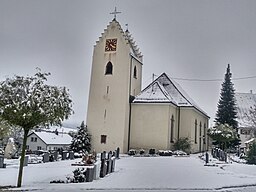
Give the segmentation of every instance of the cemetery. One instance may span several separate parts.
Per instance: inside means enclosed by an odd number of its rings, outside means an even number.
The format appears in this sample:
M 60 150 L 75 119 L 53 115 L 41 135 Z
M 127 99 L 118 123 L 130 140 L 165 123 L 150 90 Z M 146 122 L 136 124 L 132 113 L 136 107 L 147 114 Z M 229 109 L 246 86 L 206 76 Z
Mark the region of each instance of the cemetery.
M 120 148 L 118 148 L 114 151 L 109 151 L 107 154 L 105 150 L 101 153 L 97 155 L 96 153 L 83 155 L 82 161 L 71 164 L 73 166 L 80 166 L 83 168 L 78 168 L 73 171 L 74 176 L 70 177 L 69 178 L 68 176 L 66 181 L 62 181 L 58 180 L 57 183 L 66 183 L 72 183 L 87 182 L 91 182 L 94 180 L 98 180 L 99 178 L 103 178 L 107 175 L 113 173 L 115 170 L 116 162 L 120 157 L 119 158 L 120 152 Z M 51 183 L 56 183 L 53 181 L 51 181 Z

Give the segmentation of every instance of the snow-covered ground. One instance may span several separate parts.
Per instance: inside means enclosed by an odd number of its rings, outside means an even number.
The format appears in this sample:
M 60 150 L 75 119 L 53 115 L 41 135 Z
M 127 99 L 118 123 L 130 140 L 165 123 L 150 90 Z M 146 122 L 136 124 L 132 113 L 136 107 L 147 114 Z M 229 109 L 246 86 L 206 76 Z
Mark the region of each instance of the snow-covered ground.
M 219 164 L 218 161 L 211 161 L 210 164 L 218 166 L 204 166 L 204 162 L 195 155 L 188 157 L 132 157 L 124 156 L 116 162 L 116 171 L 104 178 L 87 183 L 69 184 L 50 184 L 50 180 L 60 179 L 65 180 L 67 175 L 72 175 L 72 172 L 76 167 L 70 165 L 79 160 L 68 160 L 48 163 L 36 164 L 31 164 L 24 168 L 24 174 L 22 190 L 57 191 L 107 191 L 166 191 L 198 191 L 202 192 L 207 191 L 233 191 L 240 192 L 244 191 L 249 192 L 256 191 L 256 166 L 243 164 L 231 163 L 227 164 L 223 163 Z M 0 169 L 0 186 L 11 185 L 15 185 L 17 179 L 18 167 L 17 162 L 7 162 L 11 164 L 5 169 Z

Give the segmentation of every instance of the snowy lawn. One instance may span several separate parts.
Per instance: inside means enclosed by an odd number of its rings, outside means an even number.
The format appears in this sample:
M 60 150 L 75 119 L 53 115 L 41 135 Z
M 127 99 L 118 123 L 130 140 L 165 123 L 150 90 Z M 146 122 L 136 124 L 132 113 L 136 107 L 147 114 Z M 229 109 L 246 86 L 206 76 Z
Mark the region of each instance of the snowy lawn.
M 100 190 L 111 191 L 115 190 L 156 191 L 162 190 L 179 191 L 198 191 L 220 190 L 222 189 L 226 191 L 246 191 L 242 188 L 235 188 L 238 186 L 246 186 L 251 185 L 256 186 L 256 166 L 235 163 L 229 164 L 218 164 L 218 166 L 204 166 L 204 162 L 199 159 L 197 155 L 193 155 L 189 157 L 122 157 L 120 160 L 116 161 L 116 171 L 106 177 L 89 183 L 69 184 L 50 184 L 49 181 L 56 179 L 65 179 L 67 175 L 72 175 L 72 171 L 77 167 L 71 166 L 71 163 L 79 160 L 69 160 L 40 164 L 31 164 L 27 167 L 24 167 L 23 189 L 31 190 L 54 191 L 67 191 Z M 0 186 L 9 185 L 15 185 L 17 179 L 18 165 L 11 165 L 4 169 L 0 169 Z M 254 187 L 250 187 L 250 191 L 256 191 Z

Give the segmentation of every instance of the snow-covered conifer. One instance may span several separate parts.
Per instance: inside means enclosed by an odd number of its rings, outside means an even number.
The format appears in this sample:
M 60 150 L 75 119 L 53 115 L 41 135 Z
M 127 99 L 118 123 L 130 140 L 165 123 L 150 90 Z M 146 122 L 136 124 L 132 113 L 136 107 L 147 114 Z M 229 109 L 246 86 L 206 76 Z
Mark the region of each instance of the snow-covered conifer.
M 225 76 L 224 82 L 222 83 L 222 87 L 218 104 L 218 109 L 216 115 L 215 121 L 217 125 L 223 124 L 227 124 L 235 129 L 238 127 L 237 116 L 236 106 L 235 95 L 235 91 L 234 86 L 231 80 L 232 74 L 230 71 L 230 66 L 228 63 L 228 65 Z
M 78 133 L 74 135 L 72 140 L 70 148 L 75 152 L 84 153 L 88 152 L 89 153 L 91 149 L 91 145 L 90 140 L 91 142 L 91 136 L 89 134 L 87 130 L 87 126 L 84 125 L 84 121 L 83 120 L 79 128 Z

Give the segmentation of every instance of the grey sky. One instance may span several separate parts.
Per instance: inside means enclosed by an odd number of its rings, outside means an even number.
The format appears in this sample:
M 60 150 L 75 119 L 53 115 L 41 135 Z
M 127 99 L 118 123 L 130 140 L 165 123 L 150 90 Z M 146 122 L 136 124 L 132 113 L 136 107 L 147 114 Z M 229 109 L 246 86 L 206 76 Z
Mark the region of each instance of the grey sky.
M 109 13 L 113 11 L 115 6 L 122 14 L 117 15 L 117 19 L 125 30 L 125 24 L 129 23 L 129 29 L 138 45 L 144 56 L 143 77 L 143 88 L 150 82 L 153 73 L 160 75 L 163 71 L 172 77 L 207 79 L 223 79 L 227 64 L 230 63 L 233 78 L 256 76 L 256 0 L 186 0 L 124 0 L 120 1 L 106 0 L 0 0 L 0 81 L 15 74 L 26 75 L 33 75 L 36 67 L 40 67 L 43 71 L 52 72 L 49 83 L 68 87 L 73 98 L 75 113 L 68 122 L 80 124 L 86 117 L 93 46 L 101 34 L 113 17 Z M 186 92 L 214 119 L 222 81 L 216 82 L 177 81 Z M 233 81 L 236 91 L 243 92 L 256 91 L 255 79 Z

